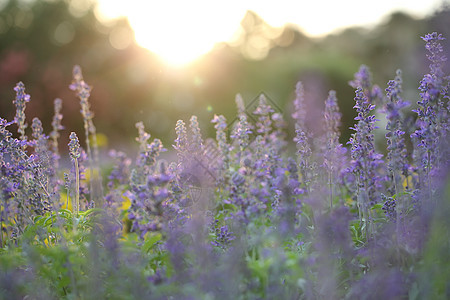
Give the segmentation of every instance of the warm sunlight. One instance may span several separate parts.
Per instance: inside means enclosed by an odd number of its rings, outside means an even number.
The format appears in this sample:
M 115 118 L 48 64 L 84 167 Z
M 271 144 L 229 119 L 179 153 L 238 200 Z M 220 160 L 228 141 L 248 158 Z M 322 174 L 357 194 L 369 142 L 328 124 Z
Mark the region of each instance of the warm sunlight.
M 370 3 L 357 0 L 329 1 L 318 1 L 314 2 L 282 0 L 276 2 L 268 2 L 252 0 L 244 1 L 223 1 L 201 0 L 179 1 L 175 0 L 159 1 L 147 0 L 149 1 L 135 0 L 124 1 L 116 0 L 98 0 L 98 8 L 97 13 L 100 18 L 106 19 L 121 16 L 126 16 L 135 32 L 135 37 L 138 44 L 157 54 L 167 63 L 174 66 L 181 66 L 193 61 L 209 51 L 219 42 L 230 41 L 239 30 L 241 21 L 247 10 L 253 10 L 272 26 L 282 26 L 287 23 L 295 24 L 306 33 L 312 35 L 323 35 L 340 28 L 355 25 L 365 25 L 374 24 L 391 12 L 397 10 L 403 10 L 417 16 L 422 16 L 428 13 L 440 4 L 440 0 L 427 1 L 401 0 L 396 1 L 382 0 Z M 352 9 L 342 9 L 345 7 L 352 7 Z
M 239 23 L 246 12 L 226 2 L 218 5 L 212 1 L 140 1 L 136 10 L 132 6 L 134 1 L 130 1 L 124 12 L 121 2 L 111 1 L 104 2 L 101 6 L 102 13 L 108 16 L 125 14 L 128 18 L 131 26 L 135 31 L 135 37 L 138 44 L 154 52 L 170 65 L 178 66 L 187 64 L 211 50 L 217 42 L 230 40 L 233 35 L 239 27 Z

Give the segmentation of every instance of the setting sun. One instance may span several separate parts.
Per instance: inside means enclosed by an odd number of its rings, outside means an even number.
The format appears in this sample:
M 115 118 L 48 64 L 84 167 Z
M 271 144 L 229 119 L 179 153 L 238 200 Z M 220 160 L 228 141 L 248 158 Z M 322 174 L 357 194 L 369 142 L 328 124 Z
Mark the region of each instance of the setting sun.
M 211 50 L 217 42 L 230 40 L 236 31 L 245 12 L 227 3 L 220 5 L 211 1 L 195 1 L 158 1 L 140 2 L 138 8 L 121 11 L 121 4 L 110 1 L 99 7 L 105 15 L 124 15 L 128 17 L 131 26 L 134 30 L 136 42 L 143 47 L 150 50 L 162 58 L 166 63 L 176 66 L 185 65 Z
M 305 33 L 314 36 L 320 36 L 341 28 L 356 25 L 364 26 L 374 24 L 391 12 L 397 10 L 407 11 L 416 16 L 423 16 L 438 5 L 439 0 L 434 0 L 429 2 L 404 0 L 397 1 L 383 0 L 368 4 L 357 0 L 347 0 L 342 2 L 330 1 L 307 2 L 301 1 L 280 0 L 276 2 L 250 1 L 213 1 L 202 0 L 180 1 L 175 0 L 159 1 L 153 1 L 131 0 L 126 2 L 117 0 L 98 0 L 97 13 L 100 19 L 109 19 L 121 16 L 127 17 L 135 35 L 136 43 L 156 54 L 169 65 L 176 66 L 183 66 L 202 56 L 209 51 L 219 42 L 226 42 L 232 40 L 240 30 L 240 22 L 248 9 L 258 14 L 270 25 L 278 27 L 288 23 L 294 24 Z M 343 5 L 353 9 L 342 10 Z

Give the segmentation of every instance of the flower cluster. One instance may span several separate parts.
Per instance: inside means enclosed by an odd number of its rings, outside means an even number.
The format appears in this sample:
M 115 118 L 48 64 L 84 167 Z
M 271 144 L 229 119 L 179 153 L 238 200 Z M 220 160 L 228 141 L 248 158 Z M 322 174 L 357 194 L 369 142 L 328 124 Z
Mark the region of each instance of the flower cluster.
M 368 66 L 361 66 L 350 85 L 355 88 L 356 123 L 349 141 L 349 152 L 339 141 L 341 116 L 335 91 L 330 91 L 325 102 L 323 114 L 324 134 L 308 130 L 307 113 L 302 82 L 296 84 L 292 128 L 284 121 L 282 113 L 262 93 L 256 108 L 250 111 L 239 94 L 236 98 L 237 118 L 229 125 L 223 115 L 214 115 L 215 138 L 203 137 L 197 116 L 190 117 L 188 125 L 182 120 L 176 122 L 174 151 L 162 160 L 161 153 L 166 151 L 160 139 L 152 139 L 142 122 L 136 123 L 138 152 L 134 162 L 123 152 L 112 150 L 100 171 L 95 143 L 91 154 L 90 142 L 96 135 L 88 100 L 91 89 L 84 81 L 79 66 L 74 67 L 72 87 L 80 98 L 86 137 L 86 152 L 82 148 L 75 132 L 70 132 L 68 148 L 71 165 L 70 171 L 59 164 L 58 139 L 63 132 L 60 100 L 56 100 L 51 135 L 45 134 L 41 120 L 33 118 L 30 139 L 26 135 L 25 104 L 30 100 L 21 82 L 16 85 L 16 116 L 12 122 L 0 118 L 0 297 L 48 299 L 70 298 L 179 299 L 344 299 L 412 298 L 437 299 L 446 298 L 449 289 L 448 276 L 449 207 L 444 192 L 448 187 L 448 78 L 443 71 L 442 36 L 432 32 L 423 38 L 430 53 L 430 72 L 421 81 L 417 123 L 410 129 L 402 113 L 408 104 L 402 99 L 402 76 L 399 70 L 384 92 L 372 83 Z M 380 154 L 374 133 L 376 126 L 375 107 L 381 104 L 386 118 L 385 157 Z M 13 124 L 18 126 L 19 138 L 15 138 L 7 127 Z M 407 132 L 413 132 L 412 149 L 408 149 Z M 108 174 L 106 185 L 101 182 L 100 172 Z M 414 160 L 407 156 L 414 152 Z
M 431 61 L 430 68 L 430 73 L 425 75 L 421 81 L 419 87 L 421 100 L 417 102 L 420 107 L 414 111 L 418 114 L 417 122 L 417 129 L 411 136 L 419 148 L 415 156 L 416 164 L 422 169 L 421 172 L 429 173 L 433 169 L 444 163 L 448 154 L 448 150 L 442 149 L 440 145 L 444 142 L 449 132 L 448 117 L 448 103 L 449 77 L 445 75 L 442 69 L 443 64 L 446 60 L 440 41 L 444 40 L 441 34 L 434 33 L 426 35 L 423 39 L 426 43 L 426 48 L 430 53 L 427 58 Z
M 386 132 L 388 156 L 387 154 L 388 163 L 388 167 L 392 177 L 395 181 L 396 187 L 400 184 L 398 176 L 400 174 L 407 178 L 409 174 L 409 164 L 407 158 L 407 151 L 404 136 L 405 132 L 403 130 L 405 121 L 401 110 L 405 107 L 409 105 L 409 103 L 404 101 L 401 96 L 402 90 L 401 83 L 402 85 L 401 71 L 397 69 L 397 75 L 394 80 L 388 81 L 388 88 L 386 88 L 386 93 L 388 101 L 386 102 L 385 107 L 386 117 L 388 121 L 386 126 L 387 134 Z M 397 189 L 396 193 L 398 193 L 398 186 Z
M 13 122 L 18 125 L 18 133 L 20 134 L 21 140 L 25 140 L 26 138 L 25 134 L 25 130 L 27 127 L 25 115 L 25 111 L 26 105 L 30 100 L 30 95 L 26 94 L 25 91 L 25 87 L 23 83 L 19 82 L 14 89 L 16 92 L 16 97 L 13 103 L 16 107 L 16 114 Z

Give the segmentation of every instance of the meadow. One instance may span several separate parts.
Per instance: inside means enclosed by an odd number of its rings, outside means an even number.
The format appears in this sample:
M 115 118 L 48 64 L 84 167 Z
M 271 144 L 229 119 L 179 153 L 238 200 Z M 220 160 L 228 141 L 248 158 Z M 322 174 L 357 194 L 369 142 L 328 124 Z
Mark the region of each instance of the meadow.
M 441 43 L 445 37 L 435 32 L 422 37 L 428 51 L 429 71 L 419 83 L 417 98 L 410 103 L 402 97 L 402 72 L 398 69 L 384 89 L 372 83 L 369 67 L 362 65 L 349 83 L 355 90 L 354 105 L 357 115 L 350 140 L 345 145 L 339 142 L 341 116 L 336 93 L 330 90 L 323 113 L 323 135 L 316 136 L 304 122 L 308 113 L 305 103 L 303 83 L 297 82 L 291 114 L 285 117 L 263 93 L 255 103 L 246 104 L 240 95 L 236 96 L 237 115 L 233 121 L 217 114 L 211 121 L 216 131 L 215 138 L 203 137 L 196 115 L 186 122 L 180 119 L 175 126 L 176 138 L 172 145 L 164 146 L 158 138 L 152 138 L 142 122 L 136 124 L 136 158 L 130 158 L 122 151 L 110 150 L 107 159 L 99 149 L 95 124 L 89 100 L 91 88 L 85 81 L 80 66 L 74 66 L 71 88 L 79 98 L 84 131 L 76 133 L 64 127 L 61 98 L 55 100 L 51 133 L 44 133 L 42 122 L 36 117 L 28 129 L 25 114 L 26 104 L 32 100 L 21 81 L 14 87 L 16 115 L 13 120 L 0 119 L 0 299 L 450 299 L 450 202 L 448 121 L 450 76 L 444 72 L 446 60 Z M 386 120 L 385 151 L 376 148 L 374 133 L 381 117 Z M 62 133 L 69 135 L 67 151 L 61 151 Z M 289 134 L 286 118 L 291 118 L 295 124 L 295 133 Z M 174 152 L 170 161 L 160 158 L 164 151 Z M 413 120 L 406 117 L 405 112 L 412 109 L 416 115 Z M 62 162 L 70 160 L 70 169 Z

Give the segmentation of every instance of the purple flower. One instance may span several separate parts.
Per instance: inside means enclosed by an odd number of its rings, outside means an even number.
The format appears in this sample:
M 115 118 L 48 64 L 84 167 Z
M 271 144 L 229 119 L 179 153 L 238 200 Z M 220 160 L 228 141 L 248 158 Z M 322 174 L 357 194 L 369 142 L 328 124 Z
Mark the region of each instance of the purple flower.
M 376 119 L 374 115 L 371 115 L 371 112 L 375 107 L 364 94 L 361 88 L 356 89 L 356 95 L 355 99 L 356 103 L 354 107 L 357 111 L 358 115 L 355 118 L 358 122 L 354 128 L 350 128 L 356 132 L 351 137 L 348 143 L 352 145 L 351 150 L 351 154 L 354 171 L 357 176 L 358 185 L 366 190 L 369 200 L 372 205 L 377 202 L 378 198 L 376 190 L 380 183 L 380 179 L 376 172 L 382 161 L 382 155 L 375 152 L 373 129 L 374 131 Z
M 370 207 L 378 202 L 380 197 L 380 191 L 382 179 L 379 175 L 378 171 L 382 162 L 382 155 L 375 151 L 373 131 L 375 127 L 374 124 L 376 121 L 375 116 L 371 115 L 371 111 L 375 109 L 375 105 L 371 104 L 368 98 L 364 93 L 361 87 L 356 89 L 355 107 L 358 114 L 355 118 L 358 122 L 354 128 L 350 128 L 356 131 L 352 135 L 348 144 L 351 144 L 352 171 L 356 179 L 356 195 L 359 211 L 360 223 L 363 219 L 367 222 L 366 229 L 366 237 L 372 234 L 371 215 Z
M 364 65 L 361 65 L 359 70 L 354 76 L 354 80 L 349 82 L 350 86 L 356 89 L 361 88 L 365 95 L 368 99 L 370 103 L 375 104 L 383 99 L 382 90 L 376 85 L 372 85 L 370 71 L 368 67 Z
M 88 99 L 90 96 L 91 86 L 87 85 L 83 78 L 81 67 L 76 64 L 73 69 L 73 83 L 69 86 L 71 90 L 76 91 L 77 95 L 80 99 L 81 107 L 81 112 L 85 120 L 92 119 L 93 115 L 90 109 L 90 105 Z
M 382 194 L 381 196 L 384 203 L 382 209 L 388 219 L 389 220 L 395 223 L 397 222 L 397 212 L 396 205 L 397 207 L 396 201 L 394 198 L 390 197 L 386 197 L 386 196 Z
M 227 126 L 225 117 L 222 115 L 214 115 L 214 119 L 210 122 L 215 124 L 214 127 L 216 130 L 216 138 L 218 145 L 223 157 L 227 156 L 229 150 L 229 146 L 227 142 L 227 138 L 226 131 Z
M 312 149 L 311 151 L 309 140 L 306 133 L 304 132 L 298 124 L 296 124 L 296 136 L 293 141 L 296 142 L 298 161 L 300 169 L 300 173 L 302 177 L 302 181 L 307 191 L 309 191 L 311 187 L 311 184 L 313 180 L 314 172 L 314 166 L 312 163 Z
M 298 81 L 300 82 L 297 82 L 296 87 L 295 94 L 296 92 L 296 97 L 293 103 L 294 105 L 294 112 L 292 115 L 292 117 L 300 130 L 305 131 L 306 131 L 306 115 L 307 111 L 305 105 L 304 88 L 302 82 Z
M 58 98 L 54 100 L 54 114 L 52 122 L 52 126 L 53 130 L 50 134 L 50 138 L 52 139 L 52 149 L 54 153 L 54 154 L 58 156 L 58 139 L 60 136 L 59 131 L 63 130 L 64 126 L 61 125 L 61 121 L 63 117 L 61 113 L 62 105 L 62 100 Z
M 109 188 L 113 188 L 116 183 L 120 185 L 124 185 L 128 183 L 130 172 L 131 161 L 126 154 L 120 151 L 110 150 L 109 155 L 114 161 L 113 168 L 108 178 L 110 180 L 107 184 Z
M 428 34 L 421 38 L 426 42 L 425 48 L 431 53 L 426 56 L 431 61 L 430 68 L 430 74 L 436 77 L 437 80 L 442 79 L 445 75 L 442 69 L 443 65 L 447 60 L 446 56 L 441 52 L 445 52 L 440 42 L 446 39 L 441 35 L 436 32 Z
M 323 165 L 328 175 L 328 182 L 330 189 L 330 206 L 332 206 L 335 190 L 334 186 L 337 180 L 338 175 L 342 170 L 346 149 L 339 142 L 339 137 L 340 135 L 339 128 L 341 121 L 341 114 L 337 103 L 336 92 L 331 90 L 328 97 L 325 102 L 325 109 L 324 113 L 326 138 L 325 144 Z
M 272 121 L 270 115 L 270 114 L 274 112 L 274 111 L 271 106 L 267 104 L 267 100 L 263 94 L 261 94 L 259 100 L 259 104 L 256 109 L 253 113 L 254 114 L 258 116 L 258 119 L 256 125 L 257 129 L 257 133 L 262 134 L 265 138 L 271 131 Z
M 176 132 L 177 137 L 175 140 L 175 145 L 173 145 L 173 148 L 177 151 L 178 159 L 179 157 L 179 162 L 180 164 L 183 159 L 185 154 L 188 149 L 188 141 L 185 123 L 184 122 L 183 120 L 178 120 L 176 124 L 175 130 Z
M 126 192 L 127 197 L 131 199 L 131 205 L 128 212 L 134 219 L 131 231 L 135 231 L 139 233 L 140 237 L 143 238 L 147 232 L 161 230 L 165 221 L 164 201 L 168 200 L 170 193 L 167 188 L 168 183 L 173 179 L 169 173 L 164 162 L 159 163 L 159 169 L 156 160 L 160 153 L 164 149 L 160 140 L 156 138 L 151 144 L 147 144 L 149 137 L 145 132 L 142 123 L 137 124 L 139 132 L 140 152 L 136 163 L 136 167 L 131 171 L 131 176 L 130 183 L 131 191 Z
M 349 85 L 355 89 L 360 88 L 364 90 L 368 90 L 372 87 L 371 80 L 371 75 L 369 69 L 366 65 L 361 65 L 359 70 L 358 71 L 354 76 L 354 80 L 350 81 Z
M 228 225 L 220 226 L 219 225 L 219 220 L 216 219 L 214 223 L 213 222 L 213 226 L 212 230 L 215 235 L 215 237 L 211 244 L 212 245 L 222 249 L 225 250 L 229 247 L 231 243 L 235 238 L 234 233 L 229 230 Z
M 252 132 L 251 127 L 248 122 L 247 120 L 247 116 L 244 114 L 239 117 L 239 120 L 233 131 L 233 132 L 230 137 L 235 140 L 238 144 L 241 152 L 248 146 L 249 142 L 249 136 Z
M 27 124 L 25 123 L 26 119 L 25 114 L 26 102 L 27 104 L 30 100 L 30 95 L 26 94 L 25 91 L 25 87 L 23 83 L 19 81 L 14 89 L 16 92 L 16 97 L 13 101 L 14 106 L 15 104 L 16 110 L 16 114 L 13 122 L 18 125 L 18 132 L 21 136 L 21 140 L 26 140 L 25 131 L 26 127 L 27 129 Z
M 191 139 L 189 142 L 189 150 L 191 154 L 202 154 L 203 148 L 204 148 L 202 135 L 201 134 L 200 127 L 198 121 L 197 116 L 192 116 L 190 120 L 190 129 L 192 134 Z
M 402 100 L 401 96 L 402 90 L 402 84 L 401 71 L 397 69 L 397 75 L 394 80 L 390 80 L 386 89 L 387 100 L 384 107 L 384 111 L 386 114 L 387 121 L 386 130 L 387 148 L 388 152 L 387 156 L 388 164 L 388 169 L 393 182 L 393 193 L 398 194 L 403 181 L 400 177 L 400 173 L 407 179 L 409 172 L 409 164 L 407 158 L 407 151 L 405 141 L 403 136 L 405 133 L 403 130 L 404 118 L 401 109 L 410 104 Z
M 419 115 L 416 122 L 417 130 L 411 135 L 416 147 L 414 157 L 416 163 L 420 168 L 419 172 L 429 174 L 446 160 L 447 160 L 448 150 L 441 148 L 442 142 L 446 140 L 449 131 L 448 116 L 448 93 L 449 77 L 442 72 L 443 65 L 446 60 L 440 41 L 444 40 L 441 34 L 435 33 L 427 34 L 423 39 L 426 43 L 426 48 L 430 53 L 427 57 L 431 61 L 430 68 L 430 73 L 425 75 L 421 81 L 419 87 L 421 100 L 417 102 L 420 107 L 414 111 Z
M 78 138 L 75 132 L 71 132 L 70 136 L 69 137 L 70 140 L 69 145 L 69 153 L 72 159 L 74 160 L 80 158 L 80 146 Z

